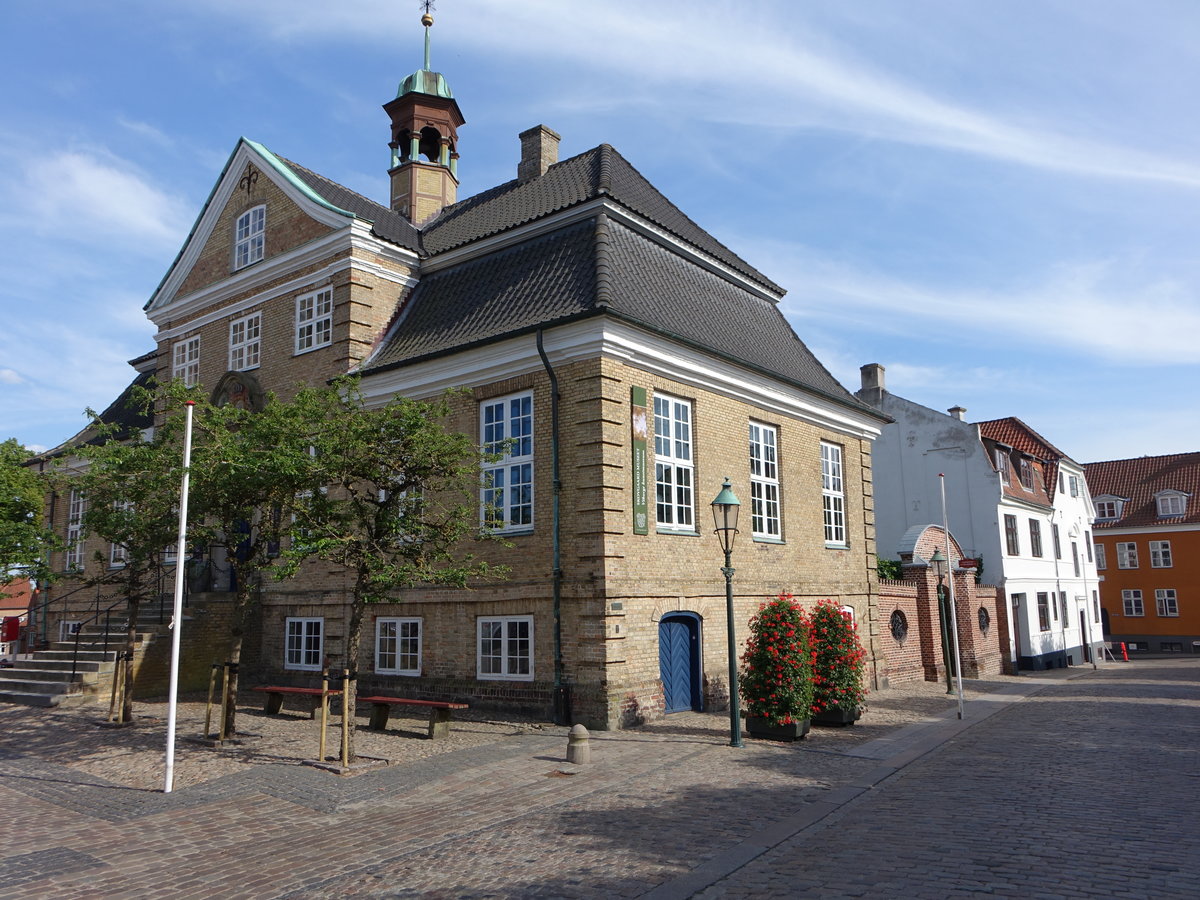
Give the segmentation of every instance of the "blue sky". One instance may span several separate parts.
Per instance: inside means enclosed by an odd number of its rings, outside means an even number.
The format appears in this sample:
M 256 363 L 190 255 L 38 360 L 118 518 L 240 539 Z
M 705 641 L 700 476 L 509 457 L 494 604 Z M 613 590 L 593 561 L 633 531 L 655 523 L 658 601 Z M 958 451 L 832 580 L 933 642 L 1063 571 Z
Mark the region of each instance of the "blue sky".
M 799 335 L 852 391 L 863 363 L 883 362 L 891 391 L 940 410 L 961 403 L 972 421 L 1016 414 L 1079 462 L 1200 449 L 1196 394 L 1200 357 L 1200 126 L 1193 112 L 1200 69 L 1200 5 L 1190 0 L 869 0 L 817 2 L 438 0 L 432 66 L 447 76 L 468 122 L 460 132 L 462 198 L 514 177 L 521 130 L 543 122 L 563 134 L 563 158 L 608 141 L 693 219 L 789 290 L 783 308 Z M 173 259 L 237 139 L 242 135 L 385 203 L 388 121 L 380 107 L 423 56 L 419 3 L 376 0 L 191 0 L 187 2 L 49 0 L 5 4 L 0 20 L 0 355 L 0 435 L 43 447 L 57 444 L 82 427 L 84 407 L 105 407 L 133 376 L 125 361 L 154 348 L 143 305 Z

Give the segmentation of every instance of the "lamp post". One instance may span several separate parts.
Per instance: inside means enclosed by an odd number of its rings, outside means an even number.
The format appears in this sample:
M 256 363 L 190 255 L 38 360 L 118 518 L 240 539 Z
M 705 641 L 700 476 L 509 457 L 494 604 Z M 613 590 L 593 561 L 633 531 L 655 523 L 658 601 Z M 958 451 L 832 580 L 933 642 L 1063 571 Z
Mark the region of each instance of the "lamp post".
M 938 547 L 930 559 L 930 563 L 937 578 L 937 593 L 940 631 L 946 674 L 946 693 L 950 695 L 953 691 L 952 675 L 955 662 L 950 652 L 950 643 L 947 623 L 948 619 L 946 607 L 946 589 L 944 581 L 948 571 L 947 559 Z
M 731 555 L 736 534 L 740 503 L 732 490 L 730 481 L 726 477 L 720 492 L 711 504 L 714 519 L 715 531 L 724 553 L 724 566 L 720 569 L 726 580 L 726 599 L 730 712 L 730 747 L 744 747 L 741 735 L 740 710 L 732 587 L 732 578 L 735 571 L 731 564 Z

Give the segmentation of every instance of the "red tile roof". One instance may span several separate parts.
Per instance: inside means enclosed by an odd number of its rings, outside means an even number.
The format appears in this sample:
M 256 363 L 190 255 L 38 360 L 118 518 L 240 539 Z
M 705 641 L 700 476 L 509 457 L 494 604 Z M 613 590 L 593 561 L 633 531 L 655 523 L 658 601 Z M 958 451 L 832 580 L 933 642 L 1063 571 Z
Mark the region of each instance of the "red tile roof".
M 1118 520 L 1096 522 L 1097 529 L 1107 528 L 1152 525 L 1200 524 L 1200 452 L 1189 453 L 1089 463 L 1085 465 L 1085 473 L 1092 496 L 1112 495 L 1128 499 Z M 1189 494 L 1184 516 L 1160 517 L 1157 513 L 1155 494 L 1167 490 L 1176 490 Z
M 1035 466 L 1042 474 L 1041 485 L 1036 485 L 1038 497 L 1030 498 L 1027 491 L 1023 495 L 1017 472 L 1011 470 L 1009 484 L 1003 484 L 1005 494 L 1020 499 L 1033 499 L 1051 506 L 1058 477 L 1059 460 L 1068 457 L 1016 416 L 976 423 L 982 437 L 1013 448 L 1029 456 L 1044 461 L 1044 465 Z

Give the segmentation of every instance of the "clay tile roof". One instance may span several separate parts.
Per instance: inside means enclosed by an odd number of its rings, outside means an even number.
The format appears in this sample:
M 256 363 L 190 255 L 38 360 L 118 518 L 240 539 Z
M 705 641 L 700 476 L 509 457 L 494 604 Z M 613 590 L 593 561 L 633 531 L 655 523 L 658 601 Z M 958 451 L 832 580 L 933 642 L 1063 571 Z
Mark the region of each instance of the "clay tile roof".
M 1014 448 L 1033 457 L 1049 461 L 1069 457 L 1021 420 L 1014 416 L 977 423 L 982 436 Z
M 1118 520 L 1096 522 L 1097 529 L 1152 525 L 1200 524 L 1200 452 L 1087 463 L 1084 468 L 1092 497 L 1111 495 L 1128 499 Z M 1162 517 L 1158 514 L 1155 494 L 1168 490 L 1176 490 L 1189 494 L 1184 516 Z

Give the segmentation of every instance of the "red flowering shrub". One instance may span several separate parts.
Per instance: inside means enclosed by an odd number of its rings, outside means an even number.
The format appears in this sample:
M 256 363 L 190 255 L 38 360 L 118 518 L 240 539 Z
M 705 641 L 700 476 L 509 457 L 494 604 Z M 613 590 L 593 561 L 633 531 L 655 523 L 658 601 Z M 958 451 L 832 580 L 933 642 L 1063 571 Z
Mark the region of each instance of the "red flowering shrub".
M 743 706 L 748 716 L 766 718 L 772 726 L 808 720 L 813 700 L 813 692 L 808 617 L 790 594 L 782 594 L 778 598 L 764 603 L 749 624 L 750 632 L 743 657 L 739 681 Z
M 867 693 L 864 682 L 866 653 L 859 640 L 856 626 L 851 619 L 833 600 L 820 600 L 810 614 L 813 691 L 812 714 L 839 708 L 848 710 L 863 706 Z

